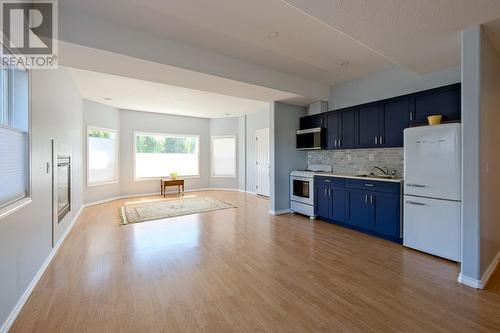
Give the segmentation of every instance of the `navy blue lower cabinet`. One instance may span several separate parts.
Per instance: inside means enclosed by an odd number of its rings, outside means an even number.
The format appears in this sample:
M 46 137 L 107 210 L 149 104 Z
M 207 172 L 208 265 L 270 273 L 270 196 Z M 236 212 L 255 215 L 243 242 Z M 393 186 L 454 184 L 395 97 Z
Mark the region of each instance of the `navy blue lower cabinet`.
M 349 216 L 348 223 L 352 226 L 363 229 L 368 230 L 370 229 L 372 217 L 372 206 L 369 202 L 369 196 L 367 192 L 362 190 L 348 189 L 348 204 Z
M 332 199 L 330 217 L 333 221 L 343 222 L 345 221 L 345 188 L 333 187 L 331 190 L 331 201 Z
M 318 184 L 320 185 L 315 185 L 315 195 L 314 197 L 315 201 L 314 205 L 315 215 L 325 218 L 329 218 L 331 209 L 331 198 L 329 194 L 331 189 L 331 185 L 324 185 Z
M 327 221 L 393 241 L 401 242 L 401 185 L 397 183 L 367 180 L 348 180 L 332 177 L 320 177 L 315 177 L 315 215 Z
M 371 193 L 371 201 L 373 202 L 374 214 L 372 228 L 373 226 L 373 231 L 379 234 L 393 238 L 400 238 L 401 228 L 401 199 L 399 195 L 383 193 Z

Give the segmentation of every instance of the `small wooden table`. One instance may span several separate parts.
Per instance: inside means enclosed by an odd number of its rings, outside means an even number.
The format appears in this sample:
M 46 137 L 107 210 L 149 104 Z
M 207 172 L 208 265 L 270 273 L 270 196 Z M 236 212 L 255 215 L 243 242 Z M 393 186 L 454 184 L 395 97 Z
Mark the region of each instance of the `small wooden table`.
M 184 183 L 184 179 L 162 179 L 164 178 L 160 179 L 161 183 L 161 195 L 163 195 L 165 197 L 166 194 L 165 189 L 167 186 L 177 186 L 178 188 L 178 193 L 181 194 L 181 187 L 182 189 L 182 195 L 184 195 L 184 189 L 185 191 Z

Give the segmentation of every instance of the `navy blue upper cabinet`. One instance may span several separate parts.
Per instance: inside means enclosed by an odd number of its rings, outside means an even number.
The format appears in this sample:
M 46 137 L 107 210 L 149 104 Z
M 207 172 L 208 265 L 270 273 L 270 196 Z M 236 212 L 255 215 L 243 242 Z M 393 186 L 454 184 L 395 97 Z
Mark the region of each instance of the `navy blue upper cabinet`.
M 403 130 L 412 125 L 426 124 L 428 115 L 443 114 L 443 121 L 455 121 L 461 119 L 461 83 L 450 85 L 416 93 L 328 112 L 322 114 L 304 117 L 300 119 L 300 129 L 319 127 L 326 127 L 326 149 L 345 149 L 391 147 L 403 147 Z
M 422 92 L 412 95 L 412 105 L 411 124 L 423 124 L 427 123 L 427 116 L 439 114 L 443 116 L 443 121 L 453 121 L 461 119 L 461 84 L 455 84 L 453 85 L 447 86 Z
M 304 129 L 316 128 L 320 127 L 324 127 L 324 122 L 323 117 L 324 119 L 324 114 L 316 114 L 318 115 L 313 115 L 300 118 L 300 122 L 299 126 L 301 130 Z
M 403 132 L 405 128 L 409 127 L 410 119 L 409 103 L 410 99 L 407 97 L 403 97 L 382 102 L 381 112 L 379 125 L 380 129 L 380 133 L 379 144 L 384 147 L 403 147 Z
M 341 135 L 338 149 L 339 148 L 346 149 L 351 148 L 355 148 L 359 146 L 359 138 L 357 130 L 358 126 L 357 125 L 358 114 L 356 108 L 350 108 L 342 111 L 341 116 Z
M 341 139 L 341 119 L 342 112 L 338 111 L 332 111 L 325 114 L 326 124 L 327 129 L 326 132 L 326 149 L 339 149 L 339 142 Z
M 358 124 L 359 140 L 359 147 L 362 148 L 379 147 L 379 136 L 380 138 L 379 125 L 380 107 L 379 103 L 369 104 L 370 105 L 363 106 L 358 109 L 359 125 Z

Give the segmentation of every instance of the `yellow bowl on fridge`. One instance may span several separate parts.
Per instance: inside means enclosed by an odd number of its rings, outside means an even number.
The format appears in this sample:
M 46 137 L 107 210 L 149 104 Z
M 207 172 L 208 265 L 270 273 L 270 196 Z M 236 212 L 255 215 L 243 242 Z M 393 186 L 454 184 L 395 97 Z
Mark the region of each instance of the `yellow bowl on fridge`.
M 442 115 L 432 115 L 428 117 L 427 117 L 429 125 L 437 125 L 441 124 L 442 119 Z

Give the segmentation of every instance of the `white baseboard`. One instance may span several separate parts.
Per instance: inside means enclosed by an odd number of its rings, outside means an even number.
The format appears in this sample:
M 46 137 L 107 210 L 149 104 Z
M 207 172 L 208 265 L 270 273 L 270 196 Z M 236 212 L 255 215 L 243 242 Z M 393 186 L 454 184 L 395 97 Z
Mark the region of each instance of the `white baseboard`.
M 101 200 L 85 203 L 83 206 L 84 208 L 92 206 L 117 200 L 130 198 L 147 196 L 160 195 L 158 192 L 151 192 L 153 193 L 148 193 L 136 194 L 117 196 Z M 238 189 L 230 188 L 198 188 L 196 189 L 190 189 L 185 191 L 185 193 L 205 191 L 225 191 L 242 192 L 246 192 L 246 191 Z M 178 192 L 174 190 L 175 191 L 167 191 L 166 194 L 174 194 Z M 252 194 L 251 192 L 247 192 L 248 193 Z
M 0 333 L 7 333 L 10 329 L 39 281 L 42 276 L 56 254 L 61 245 L 71 230 L 78 219 L 85 205 L 82 205 L 70 223 L 68 227 L 60 239 L 53 248 L 32 280 L 25 291 L 12 311 L 0 329 Z
M 483 275 L 480 280 L 474 279 L 466 276 L 461 273 L 460 273 L 458 278 L 458 282 L 473 288 L 478 289 L 484 289 L 485 287 L 499 263 L 500 259 L 500 252 L 498 252 L 496 256 L 489 266 L 488 268 Z
M 271 210 L 270 208 L 269 213 L 270 214 L 275 216 L 280 215 L 287 214 L 291 212 L 290 209 L 278 210 L 279 211 Z
M 246 193 L 248 194 L 257 195 L 257 193 L 253 191 L 239 189 L 239 192 Z

